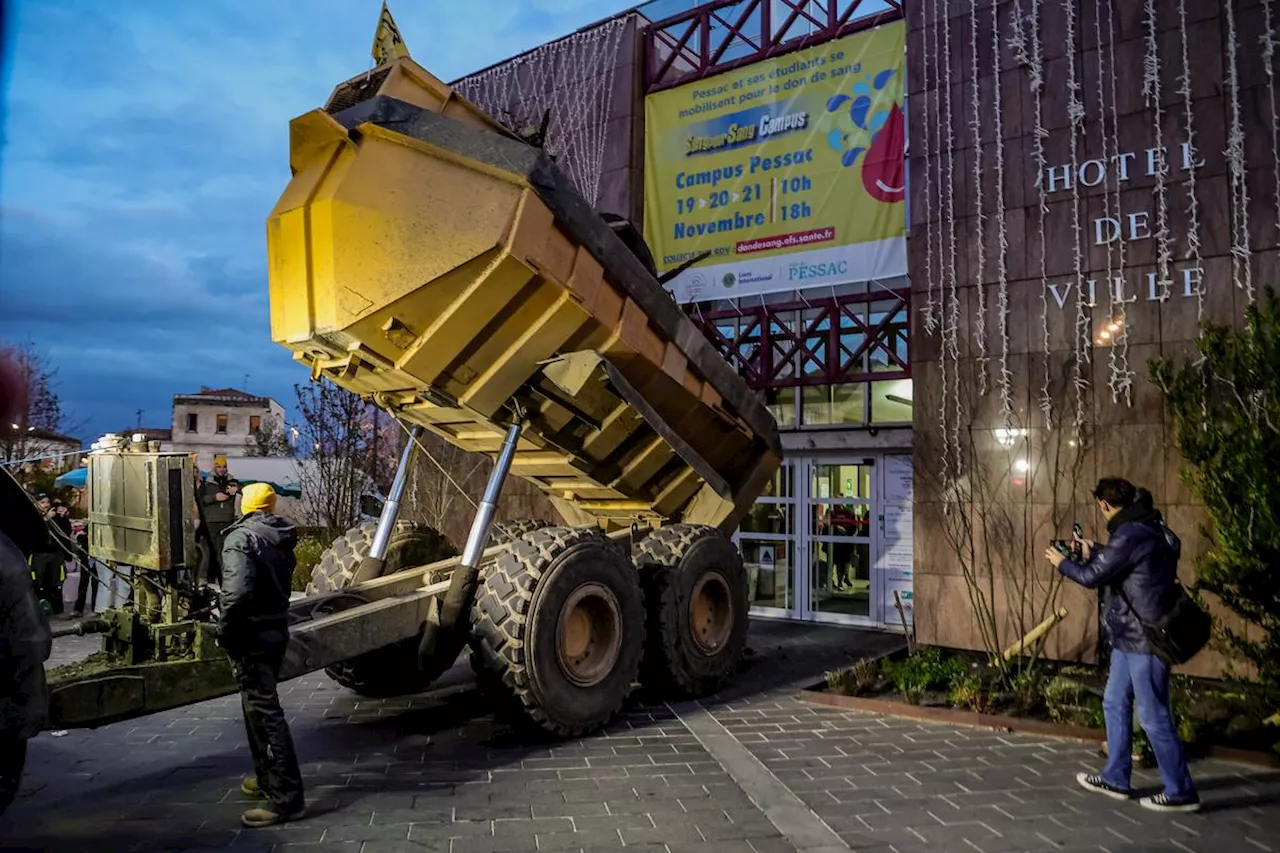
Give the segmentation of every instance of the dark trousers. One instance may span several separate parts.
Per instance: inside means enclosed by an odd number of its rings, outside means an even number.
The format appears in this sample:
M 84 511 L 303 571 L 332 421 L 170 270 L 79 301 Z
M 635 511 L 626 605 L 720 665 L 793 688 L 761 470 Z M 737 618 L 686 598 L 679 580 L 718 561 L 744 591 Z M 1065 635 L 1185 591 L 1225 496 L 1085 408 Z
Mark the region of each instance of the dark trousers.
M 97 583 L 97 576 L 96 569 L 90 564 L 81 564 L 80 568 L 77 597 L 74 610 L 81 613 L 85 612 L 86 598 L 88 598 L 91 612 L 96 611 Z
M 63 555 L 59 553 L 38 553 L 33 555 L 31 564 L 38 598 L 49 601 L 53 613 L 60 614 L 64 611 L 63 592 Z
M 209 558 L 205 572 L 205 578 L 207 582 L 220 585 L 222 580 L 221 573 L 221 557 L 226 538 L 226 530 L 232 522 L 209 522 L 209 533 L 213 551 Z
M 304 789 L 295 749 L 277 691 L 278 678 L 284 655 L 283 645 L 231 657 L 234 674 L 240 691 L 246 730 L 258 784 L 277 813 L 293 813 L 304 807 Z
M 18 791 L 25 764 L 27 749 L 27 740 L 18 736 L 16 731 L 0 731 L 0 815 L 4 812 L 13 801 Z

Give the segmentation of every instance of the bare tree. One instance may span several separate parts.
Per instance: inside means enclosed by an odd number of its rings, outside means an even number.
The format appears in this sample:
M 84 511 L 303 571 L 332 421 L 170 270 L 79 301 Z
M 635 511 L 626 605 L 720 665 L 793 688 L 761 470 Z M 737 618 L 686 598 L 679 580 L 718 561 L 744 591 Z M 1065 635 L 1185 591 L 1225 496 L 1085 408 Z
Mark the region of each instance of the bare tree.
M 443 533 L 452 540 L 458 541 L 458 529 L 468 523 L 475 506 L 476 498 L 482 489 L 487 460 L 483 455 L 464 451 L 432 433 L 424 432 L 420 439 L 421 451 L 416 454 L 406 489 L 406 505 L 410 510 L 413 519 Z
M 1049 571 L 1042 557 L 1044 547 L 1070 529 L 1090 441 L 1088 427 L 1065 422 L 1060 408 L 1052 409 L 1048 424 L 1032 430 L 1016 412 L 995 427 L 971 411 L 962 414 L 951 435 L 949 477 L 926 466 L 920 473 L 931 478 L 944 503 L 943 534 L 962 574 L 981 644 L 1008 681 L 1037 666 L 1044 642 L 1037 642 L 1007 663 L 1000 654 L 1055 612 L 1062 579 L 1057 572 Z M 947 437 L 932 429 L 916 433 L 924 454 L 941 458 Z M 1069 382 L 1070 364 L 1058 380 L 1058 389 Z
M 288 433 L 283 422 L 274 418 L 267 418 L 261 425 L 258 431 L 250 434 L 246 441 L 246 455 L 252 457 L 291 457 L 296 456 L 296 450 L 293 444 L 289 439 Z
M 295 386 L 298 404 L 302 417 L 300 444 L 305 456 L 298 466 L 307 523 L 335 536 L 354 526 L 359 516 L 359 498 L 386 477 L 385 438 L 382 433 L 383 421 L 375 407 L 355 394 L 321 380 L 306 386 Z
M 25 458 L 43 443 L 34 435 L 37 431 L 64 434 L 83 425 L 72 423 L 56 390 L 57 368 L 52 365 L 48 357 L 39 351 L 31 341 L 18 345 L 4 348 L 5 355 L 10 359 L 19 386 L 13 418 L 7 423 L 0 423 L 0 454 L 6 462 Z

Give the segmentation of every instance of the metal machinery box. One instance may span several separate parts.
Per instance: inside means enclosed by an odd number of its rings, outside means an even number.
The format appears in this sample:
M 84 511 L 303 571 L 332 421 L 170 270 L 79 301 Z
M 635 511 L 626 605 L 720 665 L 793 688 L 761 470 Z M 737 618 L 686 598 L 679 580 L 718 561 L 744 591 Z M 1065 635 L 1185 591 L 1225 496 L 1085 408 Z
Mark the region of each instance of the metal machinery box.
M 89 506 L 89 554 L 97 559 L 131 566 L 137 569 L 162 571 L 198 565 L 195 537 L 196 472 L 192 458 L 187 454 L 124 451 L 95 452 L 89 456 L 88 478 Z

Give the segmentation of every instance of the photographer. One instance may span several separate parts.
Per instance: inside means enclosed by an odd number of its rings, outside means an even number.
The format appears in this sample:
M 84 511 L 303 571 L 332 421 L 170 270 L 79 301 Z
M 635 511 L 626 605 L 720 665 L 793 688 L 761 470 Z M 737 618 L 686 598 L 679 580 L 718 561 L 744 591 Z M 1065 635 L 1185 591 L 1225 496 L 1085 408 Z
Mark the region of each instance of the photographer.
M 1076 780 L 1086 789 L 1117 799 L 1131 799 L 1133 705 L 1136 697 L 1139 722 L 1149 738 L 1164 784 L 1163 793 L 1140 799 L 1141 807 L 1160 812 L 1189 812 L 1199 810 L 1200 803 L 1169 708 L 1170 666 L 1152 650 L 1142 623 L 1156 618 L 1168 608 L 1178 591 L 1177 572 L 1181 543 L 1166 526 L 1149 493 L 1120 478 L 1103 478 L 1092 492 L 1111 536 L 1105 546 L 1077 537 L 1082 560 L 1072 560 L 1054 546 L 1044 554 L 1063 576 L 1089 589 L 1106 588 L 1108 593 L 1105 623 L 1112 645 L 1109 676 L 1105 690 L 1103 706 L 1108 743 L 1108 762 L 1101 774 L 1079 773 Z

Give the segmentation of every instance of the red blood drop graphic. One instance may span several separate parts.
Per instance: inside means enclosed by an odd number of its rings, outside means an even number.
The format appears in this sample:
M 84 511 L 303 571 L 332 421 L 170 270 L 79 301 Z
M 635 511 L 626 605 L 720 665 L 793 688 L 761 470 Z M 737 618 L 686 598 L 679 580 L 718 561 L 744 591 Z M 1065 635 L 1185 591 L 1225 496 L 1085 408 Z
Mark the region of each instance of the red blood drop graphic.
M 905 156 L 904 133 L 904 117 L 898 105 L 894 103 L 888 118 L 873 141 L 864 158 L 862 173 L 862 179 L 865 190 L 873 198 L 884 203 L 895 203 L 903 200 L 905 196 L 904 163 Z

